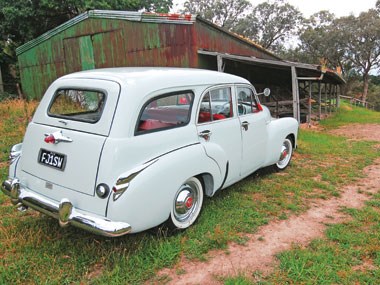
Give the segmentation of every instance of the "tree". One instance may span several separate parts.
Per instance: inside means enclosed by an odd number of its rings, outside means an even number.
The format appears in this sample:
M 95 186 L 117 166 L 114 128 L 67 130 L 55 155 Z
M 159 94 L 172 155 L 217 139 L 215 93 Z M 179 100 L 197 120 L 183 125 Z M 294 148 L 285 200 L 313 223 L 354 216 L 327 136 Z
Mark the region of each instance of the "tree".
M 198 14 L 203 18 L 229 30 L 233 28 L 236 24 L 237 20 L 245 16 L 245 13 L 251 6 L 250 2 L 246 0 L 189 0 L 184 3 L 184 11 L 192 14 Z
M 370 9 L 368 12 L 362 12 L 358 17 L 352 16 L 340 18 L 338 22 L 341 28 L 340 32 L 347 38 L 345 52 L 345 56 L 349 62 L 351 62 L 358 71 L 362 74 L 363 82 L 363 91 L 362 100 L 366 102 L 368 93 L 369 79 L 369 72 L 375 68 L 380 66 L 380 19 L 379 14 L 375 9 Z
M 235 26 L 234 31 L 247 37 L 257 42 L 265 48 L 275 50 L 281 49 L 287 39 L 297 34 L 298 28 L 303 23 L 303 18 L 302 14 L 298 9 L 282 0 L 276 0 L 278 1 L 265 2 L 261 3 L 254 8 L 251 14 L 250 14 L 245 18 L 240 20 L 236 27 Z
M 320 11 L 320 12 L 313 14 L 310 18 L 305 21 L 305 25 L 299 37 L 300 41 L 300 49 L 302 50 L 310 56 L 310 63 L 327 65 L 325 66 L 334 69 L 338 67 L 342 70 L 343 75 L 351 69 L 352 65 L 346 60 L 345 55 L 347 40 L 345 33 L 342 33 L 341 29 L 338 24 L 334 14 L 327 11 Z

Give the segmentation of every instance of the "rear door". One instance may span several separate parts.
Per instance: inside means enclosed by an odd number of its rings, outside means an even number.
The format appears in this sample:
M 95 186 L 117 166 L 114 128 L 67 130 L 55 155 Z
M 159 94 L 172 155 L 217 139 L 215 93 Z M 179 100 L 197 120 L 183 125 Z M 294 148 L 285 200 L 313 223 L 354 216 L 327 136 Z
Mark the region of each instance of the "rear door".
M 98 166 L 103 146 L 109 134 L 121 87 L 116 83 L 111 81 L 88 79 L 76 79 L 74 80 L 61 80 L 61 82 L 55 83 L 48 90 L 27 130 L 23 144 L 23 152 L 21 167 L 24 174 L 24 182 L 29 187 L 37 192 L 44 193 L 52 188 L 78 192 L 89 195 L 94 195 Z

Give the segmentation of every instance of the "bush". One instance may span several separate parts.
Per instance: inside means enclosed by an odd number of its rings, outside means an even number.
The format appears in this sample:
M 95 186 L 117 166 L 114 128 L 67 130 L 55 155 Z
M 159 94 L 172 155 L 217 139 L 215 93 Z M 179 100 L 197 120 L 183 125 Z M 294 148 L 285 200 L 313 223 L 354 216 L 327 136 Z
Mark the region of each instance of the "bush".
M 14 93 L 2 92 L 4 93 L 0 93 L 0 102 L 5 101 L 3 100 L 17 99 L 18 97 L 18 95 Z

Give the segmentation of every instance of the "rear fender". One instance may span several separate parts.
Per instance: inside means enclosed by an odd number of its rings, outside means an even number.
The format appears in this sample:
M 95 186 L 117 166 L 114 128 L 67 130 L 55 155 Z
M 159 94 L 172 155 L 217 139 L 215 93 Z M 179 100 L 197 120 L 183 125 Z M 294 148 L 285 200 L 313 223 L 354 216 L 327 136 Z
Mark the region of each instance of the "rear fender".
M 201 144 L 197 144 L 167 154 L 157 158 L 145 164 L 147 167 L 138 167 L 141 171 L 129 181 L 127 189 L 115 200 L 114 194 L 110 194 L 107 212 L 107 217 L 112 220 L 124 221 L 130 224 L 133 232 L 139 232 L 151 228 L 160 224 L 168 219 L 172 207 L 175 194 L 181 185 L 189 178 L 195 176 L 200 177 L 206 173 L 212 176 L 213 180 L 213 186 L 216 190 L 222 184 L 223 177 L 218 166 L 215 161 L 206 156 Z

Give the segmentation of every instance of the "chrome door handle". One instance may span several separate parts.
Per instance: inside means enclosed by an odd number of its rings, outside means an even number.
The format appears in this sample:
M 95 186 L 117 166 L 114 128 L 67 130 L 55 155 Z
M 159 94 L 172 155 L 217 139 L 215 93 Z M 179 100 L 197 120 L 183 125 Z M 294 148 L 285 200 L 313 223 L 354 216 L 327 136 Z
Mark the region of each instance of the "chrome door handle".
M 199 136 L 203 138 L 207 141 L 211 140 L 210 139 L 211 134 L 212 136 L 212 132 L 209 130 L 205 130 L 201 132 L 200 131 Z
M 248 130 L 248 127 L 250 123 L 246 121 L 245 121 L 241 123 L 242 128 L 246 131 Z

